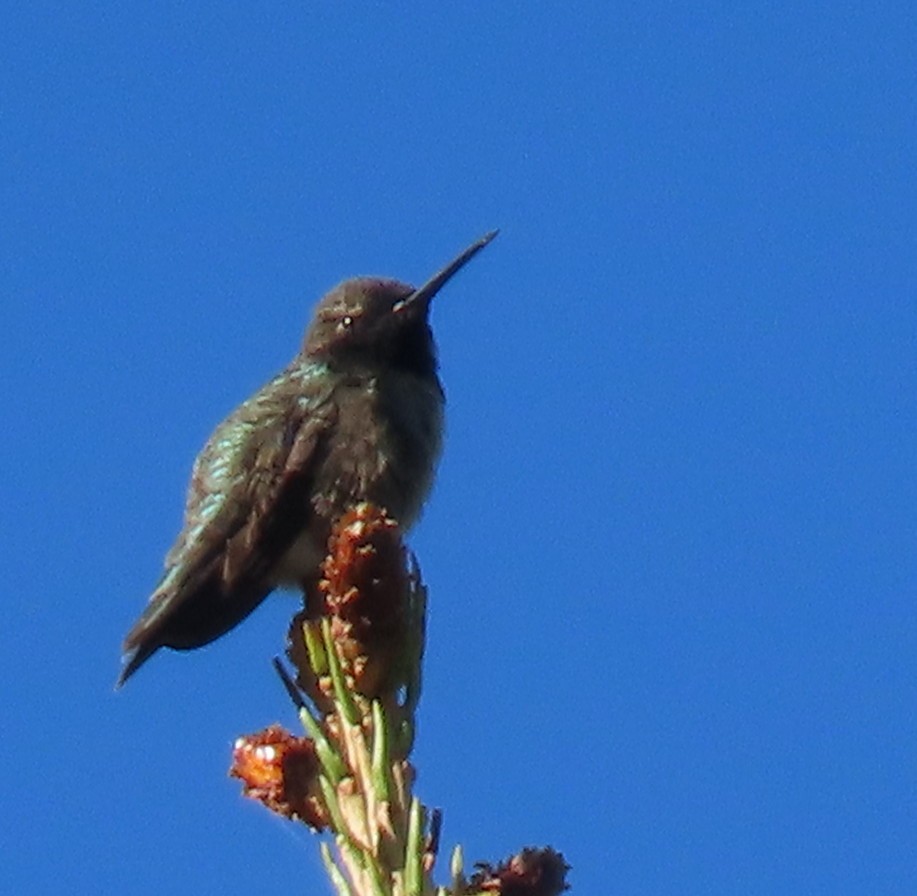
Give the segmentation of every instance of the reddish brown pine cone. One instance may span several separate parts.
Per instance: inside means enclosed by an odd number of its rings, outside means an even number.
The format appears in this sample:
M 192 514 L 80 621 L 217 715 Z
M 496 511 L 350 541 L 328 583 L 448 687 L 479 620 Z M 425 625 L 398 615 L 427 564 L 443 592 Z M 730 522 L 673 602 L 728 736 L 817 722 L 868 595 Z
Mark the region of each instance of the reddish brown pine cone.
M 288 654 L 297 671 L 297 683 L 321 708 L 330 692 L 330 681 L 315 677 L 303 645 L 303 626 L 308 624 L 319 638 L 321 617 L 330 618 L 332 636 L 344 671 L 352 688 L 369 699 L 392 694 L 404 684 L 404 659 L 413 655 L 412 639 L 422 635 L 411 631 L 418 588 L 416 577 L 408 569 L 406 552 L 402 543 L 399 526 L 384 510 L 363 502 L 342 516 L 329 539 L 329 552 L 322 566 L 322 577 L 318 585 L 318 601 L 310 598 L 308 611 L 298 615 L 291 626 Z

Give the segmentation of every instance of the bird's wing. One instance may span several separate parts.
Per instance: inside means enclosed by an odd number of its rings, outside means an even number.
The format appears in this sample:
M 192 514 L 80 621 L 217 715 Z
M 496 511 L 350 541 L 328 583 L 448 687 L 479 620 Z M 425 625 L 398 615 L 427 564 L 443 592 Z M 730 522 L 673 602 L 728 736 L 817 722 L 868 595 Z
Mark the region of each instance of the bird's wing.
M 294 395 L 278 396 L 277 385 L 283 374 L 250 399 L 218 426 L 194 464 L 182 531 L 166 557 L 165 572 L 143 615 L 125 639 L 124 650 L 128 653 L 157 638 L 162 628 L 187 602 L 194 602 L 198 589 L 219 579 L 221 593 L 230 601 L 237 592 L 264 587 L 264 579 L 307 521 L 309 513 L 309 483 L 323 448 L 323 436 L 332 426 L 336 409 L 329 389 L 320 385 L 320 378 L 305 378 L 299 383 L 281 382 L 296 391 Z

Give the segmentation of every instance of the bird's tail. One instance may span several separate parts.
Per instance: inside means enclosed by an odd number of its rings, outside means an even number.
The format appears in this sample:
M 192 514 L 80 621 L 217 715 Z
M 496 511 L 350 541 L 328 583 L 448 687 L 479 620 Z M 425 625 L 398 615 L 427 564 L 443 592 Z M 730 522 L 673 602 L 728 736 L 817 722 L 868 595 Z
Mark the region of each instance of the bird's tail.
M 155 642 L 148 641 L 131 648 L 124 653 L 124 665 L 115 685 L 116 689 L 120 689 L 125 683 L 150 656 L 158 650 L 161 645 Z
M 252 612 L 270 592 L 270 584 L 264 582 L 227 592 L 217 571 L 209 575 L 190 582 L 186 579 L 178 582 L 167 577 L 153 595 L 142 615 L 127 635 L 122 648 L 125 664 L 118 681 L 120 687 L 154 653 L 162 647 L 178 650 L 189 650 L 204 646 L 232 629 Z
M 116 689 L 121 687 L 140 667 L 148 659 L 165 643 L 162 639 L 162 631 L 172 607 L 172 592 L 163 588 L 161 583 L 150 599 L 143 613 L 125 637 L 122 647 L 124 664 L 116 684 Z

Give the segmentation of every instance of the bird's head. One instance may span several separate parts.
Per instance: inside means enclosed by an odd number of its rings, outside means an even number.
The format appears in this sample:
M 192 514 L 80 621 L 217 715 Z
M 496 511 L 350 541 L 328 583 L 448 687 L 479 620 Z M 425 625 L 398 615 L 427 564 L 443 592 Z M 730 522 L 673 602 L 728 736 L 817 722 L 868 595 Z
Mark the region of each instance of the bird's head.
M 421 373 L 436 372 L 435 349 L 429 323 L 430 302 L 445 283 L 496 235 L 495 230 L 474 243 L 419 288 L 391 279 L 360 277 L 344 281 L 324 296 L 319 303 L 305 337 L 303 351 L 308 357 L 329 362 L 345 362 L 352 361 L 382 363 L 414 369 Z

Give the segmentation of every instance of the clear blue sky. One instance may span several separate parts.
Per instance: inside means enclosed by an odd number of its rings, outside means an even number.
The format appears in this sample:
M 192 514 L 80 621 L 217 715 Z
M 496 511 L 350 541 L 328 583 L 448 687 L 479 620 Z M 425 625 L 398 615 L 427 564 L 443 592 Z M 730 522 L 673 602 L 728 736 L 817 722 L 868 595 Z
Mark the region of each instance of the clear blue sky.
M 278 4 L 30 3 L 6 9 L 0 71 L 0 372 L 6 404 L 0 454 L 2 488 L 4 784 L 0 889 L 24 894 L 328 892 L 312 836 L 243 801 L 225 773 L 234 736 L 294 715 L 270 667 L 294 602 L 279 595 L 233 635 L 196 654 L 161 654 L 116 695 L 119 642 L 153 587 L 179 520 L 190 463 L 213 425 L 292 356 L 316 297 L 345 276 L 372 272 L 418 282 L 474 238 L 496 226 L 503 234 L 437 299 L 434 318 L 449 401 L 448 444 L 426 515 L 412 535 L 432 596 L 417 758 L 422 798 L 445 809 L 444 844 L 464 843 L 469 860 L 501 857 L 528 843 L 564 850 L 578 894 L 917 893 L 917 605 L 915 438 L 917 434 L 917 18 L 910 3 L 632 3 Z

